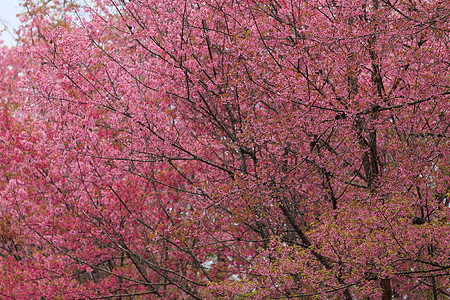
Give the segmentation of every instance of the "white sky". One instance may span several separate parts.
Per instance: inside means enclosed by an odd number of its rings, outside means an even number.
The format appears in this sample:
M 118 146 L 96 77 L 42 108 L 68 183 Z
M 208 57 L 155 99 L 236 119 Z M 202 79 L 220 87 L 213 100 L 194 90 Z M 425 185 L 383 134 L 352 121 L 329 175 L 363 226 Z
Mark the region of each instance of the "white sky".
M 7 26 L 7 30 L 2 32 L 0 39 L 4 41 L 6 45 L 11 46 L 15 44 L 14 37 L 14 30 L 18 29 L 19 22 L 16 16 L 20 11 L 19 4 L 20 0 L 0 0 L 0 29 L 4 29 L 5 25 Z

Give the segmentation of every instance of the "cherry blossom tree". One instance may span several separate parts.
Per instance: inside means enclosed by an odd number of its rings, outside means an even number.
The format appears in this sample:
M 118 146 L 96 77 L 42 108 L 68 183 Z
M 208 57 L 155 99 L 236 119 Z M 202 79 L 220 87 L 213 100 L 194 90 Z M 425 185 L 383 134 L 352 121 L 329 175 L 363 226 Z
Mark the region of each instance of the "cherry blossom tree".
M 450 3 L 446 1 L 333 0 L 283 1 L 98 0 L 83 4 L 27 0 L 19 45 L 5 55 L 2 77 L 10 88 L 2 90 L 3 124 L 18 124 L 3 127 L 2 211 L 0 226 L 2 276 L 0 294 L 15 299 L 99 299 L 116 298 L 131 299 L 286 298 L 309 299 L 444 299 L 450 296 L 449 163 L 449 25 Z

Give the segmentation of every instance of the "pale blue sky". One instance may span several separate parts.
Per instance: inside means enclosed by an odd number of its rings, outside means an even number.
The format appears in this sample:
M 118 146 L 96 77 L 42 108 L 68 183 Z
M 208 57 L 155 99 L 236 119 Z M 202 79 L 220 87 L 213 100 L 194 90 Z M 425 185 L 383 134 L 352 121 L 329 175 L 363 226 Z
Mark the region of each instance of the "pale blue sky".
M 19 22 L 16 16 L 20 11 L 19 4 L 20 0 L 0 0 L 0 27 L 2 30 L 5 26 L 9 27 L 7 31 L 3 31 L 0 37 L 0 39 L 4 41 L 6 45 L 10 46 L 15 44 L 14 37 L 14 30 L 18 28 Z

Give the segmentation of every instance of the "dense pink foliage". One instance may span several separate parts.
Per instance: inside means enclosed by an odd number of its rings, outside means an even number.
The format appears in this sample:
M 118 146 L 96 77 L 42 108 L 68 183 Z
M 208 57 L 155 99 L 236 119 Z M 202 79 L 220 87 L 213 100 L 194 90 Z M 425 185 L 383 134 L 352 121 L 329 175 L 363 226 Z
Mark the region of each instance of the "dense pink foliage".
M 450 296 L 450 169 L 449 116 L 450 100 L 449 1 L 379 0 L 263 0 L 259 1 L 223 0 L 94 0 L 89 7 L 65 3 L 26 0 L 19 47 L 1 49 L 0 190 L 0 295 L 6 299 L 214 299 L 267 298 L 330 299 L 444 299 Z

